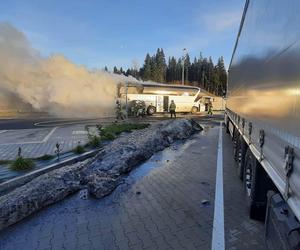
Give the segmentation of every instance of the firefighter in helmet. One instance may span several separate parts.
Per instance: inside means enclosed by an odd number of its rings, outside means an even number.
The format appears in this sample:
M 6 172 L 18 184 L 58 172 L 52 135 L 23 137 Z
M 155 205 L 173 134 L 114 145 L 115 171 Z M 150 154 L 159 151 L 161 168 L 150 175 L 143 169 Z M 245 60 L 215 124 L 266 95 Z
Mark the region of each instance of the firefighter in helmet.
M 174 101 L 175 100 L 172 100 L 169 107 L 169 111 L 171 115 L 171 118 L 173 118 L 173 114 L 175 119 L 176 117 L 176 105 Z

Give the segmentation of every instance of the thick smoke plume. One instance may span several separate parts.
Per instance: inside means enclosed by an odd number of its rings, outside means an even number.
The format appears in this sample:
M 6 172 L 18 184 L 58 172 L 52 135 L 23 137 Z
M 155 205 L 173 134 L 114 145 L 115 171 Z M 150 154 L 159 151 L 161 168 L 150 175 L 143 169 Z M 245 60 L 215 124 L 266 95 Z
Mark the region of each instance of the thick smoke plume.
M 23 33 L 19 31 L 9 24 L 5 23 L 0 23 L 0 107 L 12 107 L 22 109 L 30 108 L 36 111 L 41 111 L 60 116 L 105 116 L 112 115 L 114 108 L 116 93 L 116 87 L 117 83 L 127 81 L 134 81 L 134 78 L 127 78 L 123 76 L 116 75 L 101 71 L 89 71 L 85 67 L 76 65 L 71 62 L 61 55 L 55 55 L 48 58 L 43 57 L 34 49 L 33 49 Z

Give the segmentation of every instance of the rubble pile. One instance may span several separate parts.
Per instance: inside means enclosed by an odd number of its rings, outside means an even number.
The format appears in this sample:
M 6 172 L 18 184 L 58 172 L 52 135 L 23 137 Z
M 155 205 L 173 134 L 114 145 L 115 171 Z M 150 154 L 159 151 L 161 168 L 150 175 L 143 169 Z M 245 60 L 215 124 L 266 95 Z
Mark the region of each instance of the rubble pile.
M 0 230 L 47 206 L 63 199 L 67 196 L 83 189 L 87 189 L 90 194 L 96 198 L 100 198 L 109 194 L 117 187 L 122 177 L 140 163 L 151 157 L 156 152 L 162 150 L 170 145 L 174 141 L 188 138 L 194 133 L 202 129 L 194 120 L 179 119 L 177 120 L 166 121 L 155 124 L 143 130 L 137 130 L 121 136 L 104 147 L 102 151 L 92 159 L 56 170 L 50 172 L 42 175 L 5 195 L 0 197 Z

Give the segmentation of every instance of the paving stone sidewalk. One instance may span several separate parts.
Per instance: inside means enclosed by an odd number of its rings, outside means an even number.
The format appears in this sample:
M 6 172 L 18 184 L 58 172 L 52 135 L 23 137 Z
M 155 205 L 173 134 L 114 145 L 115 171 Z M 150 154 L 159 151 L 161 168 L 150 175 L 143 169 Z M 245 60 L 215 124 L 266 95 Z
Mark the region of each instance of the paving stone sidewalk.
M 211 249 L 214 202 L 217 145 L 219 128 L 215 127 L 206 130 L 190 139 L 184 144 L 177 144 L 153 156 L 150 160 L 133 171 L 112 194 L 100 200 L 90 198 L 86 200 L 80 198 L 79 193 L 65 200 L 47 208 L 5 230 L 0 233 L 0 250 L 31 249 L 118 249 Z M 238 183 L 234 186 L 229 186 L 229 193 L 224 194 L 226 208 L 225 222 L 229 224 L 226 228 L 226 243 L 230 242 L 229 249 L 254 249 L 250 247 L 262 245 L 261 238 L 262 230 L 257 222 L 249 220 L 240 200 L 234 198 L 231 191 L 235 188 L 240 188 Z M 229 182 L 232 171 L 224 168 L 226 178 Z M 232 241 L 234 233 L 237 229 L 239 241 Z M 251 240 L 251 245 L 241 245 L 246 240 Z M 226 140 L 227 146 L 231 146 L 230 141 Z
M 201 200 L 205 199 L 210 200 L 214 192 L 214 171 L 209 170 L 215 168 L 215 158 L 209 157 L 208 150 L 214 149 L 216 151 L 216 139 L 210 140 L 204 136 L 201 140 L 197 137 L 182 146 L 176 145 L 169 149 L 173 151 L 170 156 L 166 155 L 154 157 L 151 161 L 135 170 L 113 194 L 101 200 L 90 199 L 83 200 L 77 195 L 48 208 L 8 229 L 0 235 L 1 249 L 208 249 L 210 245 L 213 210 L 213 201 L 207 206 L 202 205 Z M 198 160 L 200 151 L 204 158 L 202 165 Z M 212 132 L 211 138 L 217 137 L 217 133 Z M 183 153 L 187 151 L 191 153 L 187 155 Z

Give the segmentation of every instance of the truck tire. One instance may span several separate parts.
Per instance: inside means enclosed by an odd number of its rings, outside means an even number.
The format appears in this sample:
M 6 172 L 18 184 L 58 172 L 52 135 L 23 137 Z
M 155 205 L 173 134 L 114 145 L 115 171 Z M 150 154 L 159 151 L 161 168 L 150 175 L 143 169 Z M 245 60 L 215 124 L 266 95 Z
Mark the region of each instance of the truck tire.
M 244 175 L 243 179 L 244 181 L 244 187 L 247 199 L 247 204 L 249 211 L 249 218 L 263 221 L 265 217 L 266 210 L 267 196 L 267 183 L 264 183 L 265 175 L 264 171 L 257 160 L 254 156 L 248 147 L 245 158 Z
M 230 134 L 229 127 L 229 119 L 227 117 L 226 128 L 226 133 L 229 134 Z
M 225 122 L 226 132 L 228 135 L 230 133 L 229 128 L 229 119 L 227 114 L 225 112 L 225 117 L 224 118 Z
M 238 158 L 237 151 L 238 147 L 238 143 L 239 137 L 240 135 L 238 130 L 234 127 L 232 142 L 233 140 L 233 152 L 235 161 L 237 162 Z
M 194 114 L 198 112 L 198 108 L 195 106 L 193 106 L 191 110 L 191 113 Z
M 245 158 L 247 149 L 247 145 L 244 140 L 242 136 L 240 135 L 238 140 L 237 147 L 237 174 L 240 179 L 243 180 L 244 170 L 245 162 Z
M 152 115 L 156 112 L 156 108 L 153 106 L 149 106 L 147 109 L 147 113 L 148 115 Z

